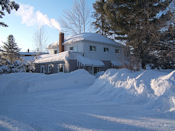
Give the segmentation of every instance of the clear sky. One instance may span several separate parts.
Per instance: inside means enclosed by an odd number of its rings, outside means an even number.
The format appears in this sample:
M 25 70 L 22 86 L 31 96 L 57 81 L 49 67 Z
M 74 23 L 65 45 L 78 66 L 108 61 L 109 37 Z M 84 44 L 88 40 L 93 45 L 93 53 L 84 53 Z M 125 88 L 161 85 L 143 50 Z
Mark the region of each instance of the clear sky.
M 2 40 L 3 42 L 7 41 L 7 39 L 8 35 L 13 34 L 15 38 L 16 42 L 21 50 L 22 51 L 27 51 L 27 49 L 33 50 L 37 49 L 36 48 L 34 40 L 34 35 L 38 28 L 40 27 L 44 27 L 45 33 L 47 36 L 47 42 L 45 46 L 53 42 L 58 40 L 58 37 L 59 33 L 58 29 L 61 29 L 60 20 L 64 13 L 64 11 L 69 10 L 73 5 L 73 0 L 15 0 L 19 5 L 20 3 L 20 8 L 17 12 L 12 10 L 11 14 L 6 14 L 4 18 L 0 20 L 6 23 L 9 27 L 5 28 L 0 26 L 0 44 L 2 47 Z M 86 1 L 91 12 L 93 11 L 92 4 L 96 1 L 94 0 L 86 0 Z

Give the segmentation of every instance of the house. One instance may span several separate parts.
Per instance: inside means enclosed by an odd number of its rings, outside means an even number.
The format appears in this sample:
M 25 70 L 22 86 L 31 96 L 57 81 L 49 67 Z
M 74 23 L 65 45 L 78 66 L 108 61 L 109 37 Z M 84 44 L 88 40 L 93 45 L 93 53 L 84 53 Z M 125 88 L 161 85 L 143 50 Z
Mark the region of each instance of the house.
M 35 60 L 35 66 L 36 72 L 47 73 L 47 74 L 61 72 L 70 72 L 74 70 L 83 68 L 90 72 L 90 73 L 95 74 L 100 71 L 103 71 L 109 68 L 119 68 L 123 66 L 124 66 L 126 59 L 125 61 L 124 50 L 125 46 L 122 45 L 106 37 L 96 33 L 84 33 L 77 35 L 64 39 L 64 33 L 60 33 L 59 36 L 59 42 L 55 42 L 51 44 L 48 46 L 49 54 L 45 55 L 41 55 L 38 59 Z
M 32 64 L 38 56 L 42 54 L 43 55 L 44 54 L 48 54 L 44 52 L 30 52 L 28 48 L 27 52 L 19 52 L 19 55 L 21 59 L 25 66 L 27 72 L 32 70 L 33 66 Z

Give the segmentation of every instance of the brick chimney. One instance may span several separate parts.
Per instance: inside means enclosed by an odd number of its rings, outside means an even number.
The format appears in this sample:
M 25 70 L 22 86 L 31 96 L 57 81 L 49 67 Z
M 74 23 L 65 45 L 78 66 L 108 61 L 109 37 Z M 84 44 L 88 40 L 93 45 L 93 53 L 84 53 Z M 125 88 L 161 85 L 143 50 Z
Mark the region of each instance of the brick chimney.
M 64 52 L 64 44 L 63 46 L 64 38 L 64 33 L 60 32 L 59 35 L 59 53 Z

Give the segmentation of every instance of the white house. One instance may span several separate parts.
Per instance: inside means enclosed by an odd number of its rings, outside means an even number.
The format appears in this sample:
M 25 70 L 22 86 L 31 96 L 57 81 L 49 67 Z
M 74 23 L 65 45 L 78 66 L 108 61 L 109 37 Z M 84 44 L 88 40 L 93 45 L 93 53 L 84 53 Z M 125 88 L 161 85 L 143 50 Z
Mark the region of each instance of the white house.
M 121 44 L 114 41 L 99 34 L 93 33 L 84 33 L 70 37 L 66 39 L 64 39 L 64 34 L 60 32 L 59 38 L 59 42 L 55 42 L 51 44 L 49 46 L 48 45 L 49 55 L 42 55 L 40 58 L 35 61 L 36 67 L 36 72 L 52 73 L 61 72 L 59 71 L 68 72 L 81 68 L 83 68 L 87 70 L 91 73 L 97 73 L 98 71 L 102 71 L 112 67 L 122 67 L 125 63 L 126 59 L 125 61 L 124 50 L 125 46 L 121 45 Z

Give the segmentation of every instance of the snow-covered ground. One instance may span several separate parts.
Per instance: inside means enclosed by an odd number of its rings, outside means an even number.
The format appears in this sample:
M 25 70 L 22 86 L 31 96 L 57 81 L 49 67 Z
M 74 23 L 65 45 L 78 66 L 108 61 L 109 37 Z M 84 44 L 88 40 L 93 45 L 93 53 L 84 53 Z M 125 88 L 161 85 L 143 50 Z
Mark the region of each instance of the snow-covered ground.
M 63 73 L 48 75 L 40 74 L 24 73 L 8 74 L 0 75 L 0 131 L 45 131 L 58 131 L 62 130 L 83 131 L 104 131 L 108 130 L 131 131 L 148 131 L 146 130 L 155 131 L 175 131 L 175 71 L 163 71 L 149 70 L 137 72 L 132 72 L 126 69 L 114 70 L 116 69 L 111 69 L 96 77 L 91 75 L 84 70 L 78 70 L 71 73 Z

